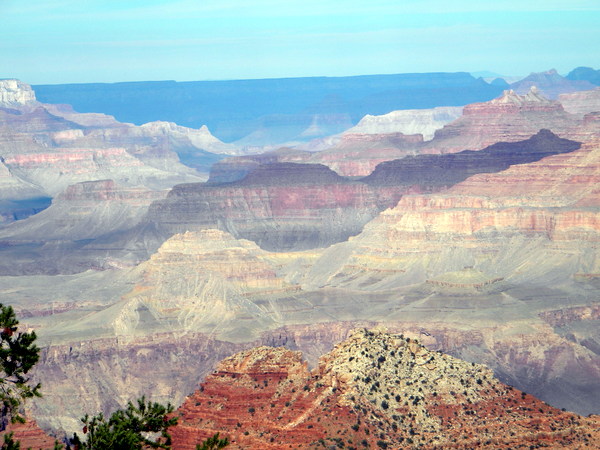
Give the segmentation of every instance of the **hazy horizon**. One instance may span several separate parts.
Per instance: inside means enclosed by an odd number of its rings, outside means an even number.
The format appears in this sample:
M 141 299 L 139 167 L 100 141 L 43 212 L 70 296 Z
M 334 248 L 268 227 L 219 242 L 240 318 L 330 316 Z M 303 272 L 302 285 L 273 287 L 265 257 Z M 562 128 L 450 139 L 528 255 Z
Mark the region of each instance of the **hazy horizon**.
M 114 2 L 61 0 L 53 3 L 36 0 L 26 3 L 9 0 L 2 5 L 3 39 L 0 43 L 0 56 L 4 63 L 0 78 L 16 78 L 31 84 L 50 84 L 173 80 L 194 81 L 351 76 L 381 74 L 490 71 L 505 76 L 524 76 L 554 68 L 562 75 L 579 66 L 597 67 L 600 59 L 600 34 L 596 26 L 600 19 L 600 4 L 592 0 L 523 2 L 511 0 L 489 4 L 467 0 L 450 4 L 436 0 L 396 2 L 390 0 L 327 2 L 313 0 L 281 2 L 258 0 L 250 4 L 239 0 L 194 2 L 190 0 L 161 0 Z

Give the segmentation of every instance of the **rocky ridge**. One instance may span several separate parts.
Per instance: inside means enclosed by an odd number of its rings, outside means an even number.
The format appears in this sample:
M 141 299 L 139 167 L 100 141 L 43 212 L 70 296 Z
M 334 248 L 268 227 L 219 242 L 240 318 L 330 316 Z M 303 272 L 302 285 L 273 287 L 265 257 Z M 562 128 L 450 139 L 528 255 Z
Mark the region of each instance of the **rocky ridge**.
M 376 330 L 359 330 L 320 359 L 317 367 L 310 372 L 299 354 L 282 348 L 261 347 L 239 353 L 222 361 L 201 386 L 176 412 L 180 422 L 172 430 L 175 448 L 194 449 L 197 442 L 217 432 L 230 437 L 232 448 L 275 449 L 286 448 L 321 448 L 328 445 L 353 448 L 393 448 L 426 446 L 430 448 L 469 448 L 481 446 L 500 448 L 518 448 L 532 445 L 583 446 L 598 448 L 598 419 L 582 417 L 553 408 L 530 395 L 499 382 L 485 366 L 468 363 L 438 352 L 432 352 L 413 339 Z
M 124 186 L 111 180 L 98 180 L 73 184 L 53 199 L 50 206 L 25 220 L 11 223 L 0 229 L 3 256 L 0 262 L 0 272 L 13 275 L 39 273 L 52 274 L 81 272 L 89 269 L 100 270 L 134 265 L 148 256 L 143 242 L 128 246 L 123 237 L 133 225 L 142 219 L 153 202 L 165 197 L 168 192 L 139 187 Z
M 556 72 L 555 68 L 545 72 L 533 73 L 523 79 L 511 84 L 511 89 L 520 94 L 524 94 L 534 86 L 542 92 L 547 97 L 553 99 L 558 98 L 560 94 L 578 91 L 590 90 L 594 88 L 593 84 L 584 80 L 576 80 L 563 77 Z
M 505 90 L 502 96 L 485 103 L 476 103 L 468 105 L 463 108 L 463 115 L 458 119 L 446 125 L 440 130 L 436 131 L 434 139 L 423 146 L 422 153 L 451 153 L 464 150 L 478 150 L 498 142 L 513 142 L 526 139 L 535 134 L 541 129 L 548 129 L 561 137 L 571 137 L 567 134 L 581 124 L 581 120 L 576 117 L 567 113 L 559 102 L 546 98 L 533 86 L 526 95 L 521 95 L 511 90 Z

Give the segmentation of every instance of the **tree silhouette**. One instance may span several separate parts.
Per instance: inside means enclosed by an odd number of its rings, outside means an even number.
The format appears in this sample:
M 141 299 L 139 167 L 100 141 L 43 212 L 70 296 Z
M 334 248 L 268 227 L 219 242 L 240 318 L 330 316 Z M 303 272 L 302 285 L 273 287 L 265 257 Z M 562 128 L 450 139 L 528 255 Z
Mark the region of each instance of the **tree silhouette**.
M 26 375 L 39 359 L 39 349 L 34 343 L 37 337 L 35 332 L 28 333 L 18 332 L 18 321 L 12 307 L 0 304 L 0 401 L 2 405 L 0 413 L 0 431 L 4 430 L 9 422 L 24 422 L 24 418 L 20 415 L 19 411 L 24 399 L 41 396 L 40 391 L 40 384 L 31 385 L 31 378 Z

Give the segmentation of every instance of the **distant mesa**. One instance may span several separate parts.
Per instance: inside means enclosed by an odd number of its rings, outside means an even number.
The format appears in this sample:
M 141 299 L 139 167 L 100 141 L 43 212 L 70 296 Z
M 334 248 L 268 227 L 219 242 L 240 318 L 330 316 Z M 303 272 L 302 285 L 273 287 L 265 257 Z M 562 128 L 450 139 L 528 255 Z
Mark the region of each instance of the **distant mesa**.
M 525 94 L 532 86 L 536 86 L 544 95 L 551 99 L 557 99 L 560 94 L 565 93 L 586 90 L 594 89 L 595 85 L 586 80 L 573 80 L 560 76 L 554 68 L 545 72 L 533 73 L 521 80 L 511 84 L 511 88 L 516 92 L 520 94 Z
M 496 78 L 490 82 L 491 85 L 503 88 L 504 89 L 508 88 L 511 85 L 503 78 Z
M 196 128 L 206 124 L 216 137 L 227 143 L 236 143 L 240 146 L 260 146 L 307 140 L 341 132 L 355 124 L 367 114 L 380 115 L 403 109 L 425 109 L 440 106 L 460 106 L 474 102 L 486 101 L 500 94 L 500 89 L 476 78 L 465 72 L 453 73 L 432 73 L 272 79 L 181 82 L 168 81 L 101 84 L 34 85 L 38 100 L 48 103 L 66 103 L 83 112 L 100 112 L 115 116 L 118 120 L 139 125 L 158 120 L 173 122 L 185 127 Z
M 588 67 L 578 67 L 570 72 L 566 77 L 568 79 L 574 81 L 587 81 L 597 86 L 600 86 L 600 70 L 596 70 L 592 68 Z

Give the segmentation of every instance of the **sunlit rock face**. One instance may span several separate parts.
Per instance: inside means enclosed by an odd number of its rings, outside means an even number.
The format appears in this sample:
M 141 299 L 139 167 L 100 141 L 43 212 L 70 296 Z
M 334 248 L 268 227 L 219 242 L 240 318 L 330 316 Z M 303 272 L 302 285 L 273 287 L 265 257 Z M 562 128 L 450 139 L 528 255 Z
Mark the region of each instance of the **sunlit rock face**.
M 379 163 L 405 157 L 415 153 L 423 142 L 423 136 L 419 134 L 406 135 L 400 132 L 372 134 L 360 133 L 345 133 L 335 146 L 312 155 L 309 161 L 326 165 L 341 175 L 354 177 L 365 176 L 371 173 Z
M 116 121 L 112 116 L 96 113 L 78 113 L 68 105 L 45 104 L 37 102 L 30 86 L 17 80 L 0 80 L 0 157 L 13 175 L 24 182 L 34 184 L 47 195 L 54 196 L 73 183 L 105 179 L 112 179 L 126 186 L 144 186 L 155 190 L 169 188 L 178 183 L 204 180 L 211 164 L 222 158 L 219 154 L 238 154 L 237 148 L 216 139 L 204 125 L 198 129 L 185 128 L 169 122 L 154 122 L 138 126 Z
M 12 438 L 25 448 L 36 448 L 42 450 L 50 450 L 55 448 L 56 437 L 50 436 L 39 427 L 35 420 L 29 417 L 26 417 L 26 423 L 9 423 L 6 429 L 0 432 L 0 437 L 4 442 L 4 436 L 12 432 Z
M 486 267 L 486 271 L 519 278 L 541 276 L 545 270 L 567 278 L 578 272 L 593 272 L 598 265 L 597 254 L 589 249 L 598 236 L 599 178 L 600 144 L 596 142 L 584 144 L 582 148 L 573 152 L 548 157 L 533 163 L 513 166 L 499 173 L 475 175 L 440 194 L 404 196 L 396 206 L 383 212 L 379 217 L 368 224 L 359 236 L 339 246 L 354 248 L 353 259 L 361 259 L 361 254 L 393 258 L 404 269 L 407 282 L 415 275 L 422 281 L 438 271 L 458 270 L 465 266 Z M 525 263 L 531 270 L 524 271 Z M 338 270 L 331 265 L 329 270 Z
M 344 134 L 380 134 L 401 133 L 407 135 L 421 134 L 425 140 L 429 140 L 433 138 L 435 131 L 443 127 L 444 125 L 457 119 L 462 115 L 462 107 L 438 107 L 433 109 L 413 110 L 405 110 L 393 111 L 387 114 L 377 116 L 375 115 L 367 115 L 362 118 L 359 123 L 345 132 Z
M 598 437 L 597 418 L 587 419 L 553 408 L 532 396 L 499 382 L 485 366 L 472 364 L 428 349 L 415 340 L 400 335 L 362 329 L 355 332 L 320 359 L 317 367 L 310 372 L 300 354 L 283 348 L 261 347 L 239 353 L 222 361 L 196 392 L 190 395 L 176 413 L 180 423 L 171 429 L 174 447 L 193 450 L 196 443 L 218 433 L 231 439 L 231 448 L 280 449 L 292 447 L 318 448 L 327 443 L 347 442 L 375 448 L 398 448 L 415 445 L 438 446 L 518 446 L 522 444 L 565 445 L 593 444 Z
M 48 195 L 53 196 L 65 189 L 70 184 L 101 179 L 112 179 L 129 186 L 145 186 L 155 189 L 164 189 L 178 182 L 200 180 L 201 176 L 194 174 L 192 169 L 182 166 L 174 153 L 163 152 L 162 160 L 171 160 L 172 164 L 171 168 L 161 167 L 161 163 L 157 162 L 158 156 L 143 158 L 145 154 L 152 153 L 147 145 L 143 146 L 142 140 L 135 141 L 105 139 L 106 135 L 120 134 L 129 127 L 116 123 L 103 130 L 102 138 L 98 138 L 99 131 L 95 125 L 82 125 L 54 114 L 44 104 L 33 108 L 24 108 L 20 111 L 14 110 L 0 111 L 0 142 L 2 146 L 1 153 L 4 163 L 14 175 L 27 182 L 37 185 Z M 76 115 L 66 115 L 71 119 L 78 119 Z
M 234 341 L 246 341 L 259 336 L 261 332 L 274 327 L 275 323 L 269 311 L 254 302 L 258 299 L 269 297 L 283 297 L 296 291 L 297 287 L 285 281 L 276 271 L 276 264 L 268 258 L 268 254 L 253 242 L 235 239 L 228 233 L 213 229 L 175 235 L 163 244 L 153 256 L 137 268 L 141 275 L 141 280 L 127 296 L 127 302 L 138 308 L 147 308 L 153 318 L 152 322 L 162 323 L 171 328 L 201 331 Z M 137 327 L 144 328 L 153 325 L 140 323 L 136 320 L 130 323 L 126 320 L 115 324 L 116 334 L 131 334 Z
M 30 105 L 36 103 L 36 99 L 35 94 L 31 87 L 25 83 L 15 79 L 5 79 L 0 81 L 0 107 L 8 107 L 8 108 L 17 106 Z

